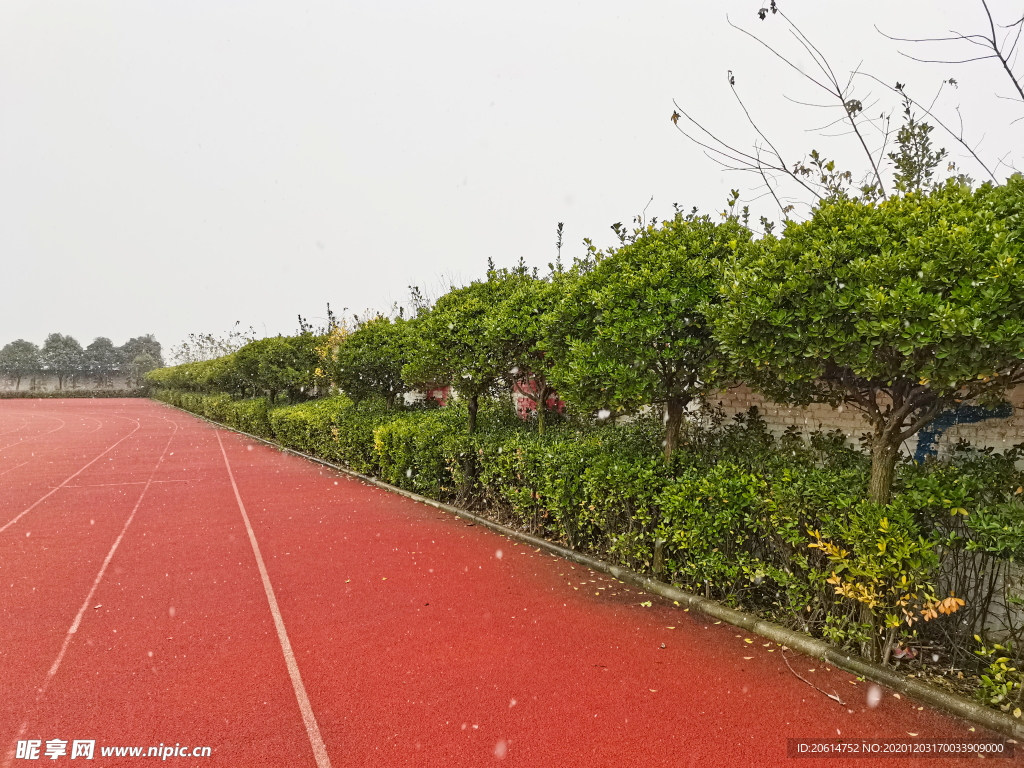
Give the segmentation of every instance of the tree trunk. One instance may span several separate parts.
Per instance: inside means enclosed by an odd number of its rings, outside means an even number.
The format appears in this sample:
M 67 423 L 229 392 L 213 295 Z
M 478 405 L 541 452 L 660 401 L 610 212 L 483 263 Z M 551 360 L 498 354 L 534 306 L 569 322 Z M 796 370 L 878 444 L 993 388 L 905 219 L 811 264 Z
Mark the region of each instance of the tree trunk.
M 21 376 L 17 376 L 16 379 L 16 391 L 18 391 L 20 387 L 20 384 Z
M 690 399 L 682 397 L 669 397 L 666 403 L 666 425 L 664 449 L 664 460 L 667 465 L 671 464 L 673 455 L 678 445 L 680 429 L 684 411 Z
M 888 504 L 895 472 L 895 467 L 899 454 L 899 444 L 882 435 L 876 435 L 874 444 L 872 448 L 872 460 L 871 475 L 869 487 L 869 498 L 872 502 L 883 505 Z
M 478 406 L 478 396 L 474 395 L 469 398 L 468 401 L 469 422 L 468 429 L 469 433 L 472 434 L 475 432 L 476 426 Z
M 544 433 L 546 406 L 546 401 L 550 395 L 550 390 L 547 386 L 540 388 L 539 396 L 537 402 L 538 430 L 538 435 L 543 435 Z
M 869 635 L 868 639 L 861 644 L 861 655 L 870 661 L 876 663 L 880 661 L 881 657 L 878 630 L 876 623 L 876 618 L 873 611 L 867 604 L 861 603 L 860 608 L 860 623 L 870 625 Z

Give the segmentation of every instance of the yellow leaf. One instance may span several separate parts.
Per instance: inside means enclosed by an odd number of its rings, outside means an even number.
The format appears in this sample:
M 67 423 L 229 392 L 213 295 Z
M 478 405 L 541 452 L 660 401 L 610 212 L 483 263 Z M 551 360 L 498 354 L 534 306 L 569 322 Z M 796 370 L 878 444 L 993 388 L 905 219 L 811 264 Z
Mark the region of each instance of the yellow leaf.
M 745 642 L 749 644 L 752 644 L 753 642 L 751 639 L 747 638 L 746 640 L 745 638 Z
M 746 660 L 750 660 L 754 658 L 753 657 L 742 657 Z

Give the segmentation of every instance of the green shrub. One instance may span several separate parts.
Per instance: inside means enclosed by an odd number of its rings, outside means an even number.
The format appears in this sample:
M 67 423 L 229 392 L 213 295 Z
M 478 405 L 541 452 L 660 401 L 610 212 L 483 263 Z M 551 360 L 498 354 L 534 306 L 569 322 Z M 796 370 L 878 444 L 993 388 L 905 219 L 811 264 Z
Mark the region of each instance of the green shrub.
M 269 419 L 273 435 L 282 445 L 311 454 L 327 458 L 334 458 L 339 455 L 332 430 L 337 420 L 344 417 L 344 411 L 352 407 L 352 401 L 344 396 L 336 396 L 289 407 L 278 408 L 269 412 Z

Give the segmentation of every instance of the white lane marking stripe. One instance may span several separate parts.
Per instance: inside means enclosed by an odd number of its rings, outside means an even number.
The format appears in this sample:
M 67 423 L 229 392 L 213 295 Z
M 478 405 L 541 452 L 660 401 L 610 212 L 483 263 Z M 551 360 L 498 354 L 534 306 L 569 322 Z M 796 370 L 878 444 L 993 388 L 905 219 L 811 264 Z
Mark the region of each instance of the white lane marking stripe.
M 0 452 L 7 449 L 46 435 L 56 431 L 66 426 L 66 422 L 57 417 L 45 416 L 45 418 L 51 418 L 61 422 L 60 426 L 46 432 L 31 436 L 22 438 L 16 442 L 0 447 Z
M 298 668 L 272 586 L 258 544 L 243 503 L 220 436 L 220 429 L 215 432 L 220 446 L 232 487 L 248 533 L 271 610 L 291 680 L 317 764 L 318 768 L 330 768 L 330 761 Z
M 37 691 L 36 700 L 37 704 L 42 699 L 50 683 L 56 674 L 66 653 L 74 634 L 76 634 L 82 619 L 104 575 L 107 568 L 126 533 L 159 467 L 162 462 L 173 439 L 178 429 L 178 423 L 173 421 L 174 429 L 167 443 L 150 476 L 150 481 L 142 491 L 130 515 L 104 561 L 99 572 L 94 581 L 87 596 L 66 635 L 59 653 L 42 685 Z M 16 753 L 16 742 L 7 753 L 3 768 L 9 768 Z M 29 720 L 27 718 L 22 724 L 16 740 L 20 740 L 27 729 Z
M 73 634 L 77 633 L 82 619 L 113 557 L 116 552 L 145 496 L 153 482 L 153 478 L 158 470 L 178 429 L 178 424 L 173 421 L 174 427 L 162 453 L 151 473 L 149 480 L 143 489 L 121 531 L 107 555 L 86 598 L 67 633 L 65 640 L 59 655 L 48 673 L 47 683 L 56 674 Z
M 51 490 L 14 518 L 0 528 L 1 533 L 20 519 L 50 496 L 84 471 L 90 466 L 119 444 L 135 433 L 140 427 L 140 423 L 132 419 L 127 419 L 134 422 L 136 426 L 134 430 L 111 445 L 101 453 L 69 477 L 59 485 Z
M 21 464 L 19 464 L 1 473 L 0 472 L 0 476 L 2 476 L 22 466 L 24 466 L 30 462 L 24 462 Z
M 10 434 L 21 430 L 28 426 L 28 421 L 23 419 L 22 426 L 5 432 L 0 432 L 0 436 Z

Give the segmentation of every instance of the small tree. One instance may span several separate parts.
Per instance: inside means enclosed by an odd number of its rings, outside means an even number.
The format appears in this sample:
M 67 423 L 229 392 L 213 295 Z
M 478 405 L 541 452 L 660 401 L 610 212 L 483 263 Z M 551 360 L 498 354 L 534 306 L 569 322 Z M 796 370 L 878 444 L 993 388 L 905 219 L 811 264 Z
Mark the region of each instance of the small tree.
M 706 216 L 678 214 L 659 228 L 653 224 L 640 230 L 633 241 L 616 250 L 596 254 L 596 263 L 577 265 L 564 296 L 547 323 L 545 346 L 555 359 L 551 377 L 564 398 L 586 409 L 632 410 L 647 404 L 664 404 L 666 427 L 663 457 L 671 462 L 686 406 L 707 382 L 707 367 L 717 351 L 704 315 L 705 305 L 716 300 L 721 260 L 746 247 L 751 234 L 732 217 L 717 226 Z
M 359 323 L 353 332 L 341 341 L 337 348 L 332 375 L 333 380 L 348 396 L 357 401 L 372 395 L 384 396 L 389 408 L 394 406 L 397 398 L 409 389 L 402 377 L 402 370 L 409 358 L 407 350 L 407 321 L 400 317 L 392 320 L 381 314 Z
M 251 342 L 237 351 L 234 356 L 240 376 L 252 387 L 254 394 L 266 393 L 271 404 L 275 404 L 279 394 L 284 392 L 290 401 L 294 402 L 312 394 L 317 360 L 315 349 L 317 338 L 310 333 L 304 333 L 295 337 L 270 337 Z
M 83 357 L 83 371 L 94 383 L 97 388 L 110 384 L 114 374 L 121 366 L 121 355 L 110 339 L 105 337 L 97 337 L 86 347 Z
M 402 377 L 409 386 L 426 385 L 453 386 L 467 401 L 469 413 L 468 431 L 474 433 L 480 397 L 494 390 L 508 369 L 507 362 L 491 344 L 487 332 L 488 314 L 501 300 L 501 292 L 504 282 L 496 278 L 492 267 L 487 282 L 474 282 L 467 287 L 453 289 L 439 299 L 432 309 L 421 314 L 413 325 L 414 333 L 409 342 L 409 361 L 403 368 Z
M 82 371 L 83 359 L 83 350 L 79 342 L 70 335 L 65 336 L 58 333 L 51 333 L 46 339 L 41 351 L 41 360 L 47 372 L 58 379 L 58 389 L 63 390 L 65 382 Z
M 1024 383 L 1024 179 L 1017 174 L 1003 187 L 984 186 L 975 193 L 952 181 L 929 194 L 914 193 L 876 205 L 848 200 L 820 206 L 805 224 L 788 223 L 781 240 L 766 238 L 755 253 L 735 260 L 726 270 L 721 287 L 723 302 L 714 314 L 716 335 L 744 379 L 778 402 L 847 404 L 863 411 L 872 428 L 870 500 L 883 505 L 888 502 L 900 445 L 947 408 L 971 399 L 996 400 L 1006 388 Z
M 553 274 L 552 279 L 542 280 L 527 274 L 524 266 L 504 276 L 508 284 L 503 292 L 506 296 L 488 315 L 486 331 L 490 346 L 497 351 L 498 357 L 509 365 L 507 376 L 511 384 L 518 384 L 522 395 L 533 402 L 536 408 L 539 434 L 544 434 L 547 401 L 556 393 L 549 376 L 555 359 L 543 349 L 544 336 L 543 327 L 547 316 L 557 305 L 562 276 Z
M 157 367 L 163 367 L 164 363 L 162 355 L 162 345 L 155 338 L 153 334 L 147 334 L 145 335 L 131 338 L 125 344 L 120 347 L 123 365 L 128 366 L 139 355 L 144 353 L 150 355 L 157 363 Z
M 16 390 L 20 388 L 20 383 L 23 377 L 35 375 L 39 371 L 41 366 L 40 351 L 37 345 L 23 339 L 19 339 L 5 345 L 0 352 L 0 373 L 14 381 Z

